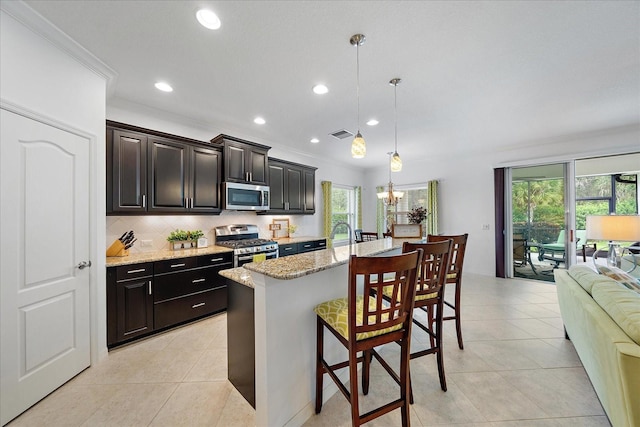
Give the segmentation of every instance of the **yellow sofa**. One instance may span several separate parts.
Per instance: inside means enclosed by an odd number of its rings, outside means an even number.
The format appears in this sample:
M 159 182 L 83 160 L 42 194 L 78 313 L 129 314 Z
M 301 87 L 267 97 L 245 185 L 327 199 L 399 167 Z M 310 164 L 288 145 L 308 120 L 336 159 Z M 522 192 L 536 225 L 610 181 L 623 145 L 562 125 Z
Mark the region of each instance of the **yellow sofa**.
M 554 272 L 560 309 L 566 332 L 577 352 L 610 421 L 614 427 L 640 427 L 640 294 L 619 284 L 614 280 L 599 274 L 587 266 L 575 265 L 566 270 L 556 269 Z

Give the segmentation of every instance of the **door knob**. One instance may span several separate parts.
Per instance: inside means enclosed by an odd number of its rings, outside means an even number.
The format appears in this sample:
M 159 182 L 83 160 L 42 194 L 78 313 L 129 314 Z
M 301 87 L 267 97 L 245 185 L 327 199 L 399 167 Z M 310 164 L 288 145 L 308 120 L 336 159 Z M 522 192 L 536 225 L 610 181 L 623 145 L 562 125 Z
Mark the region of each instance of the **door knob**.
M 87 267 L 91 267 L 91 261 L 81 261 L 76 267 L 81 270 Z

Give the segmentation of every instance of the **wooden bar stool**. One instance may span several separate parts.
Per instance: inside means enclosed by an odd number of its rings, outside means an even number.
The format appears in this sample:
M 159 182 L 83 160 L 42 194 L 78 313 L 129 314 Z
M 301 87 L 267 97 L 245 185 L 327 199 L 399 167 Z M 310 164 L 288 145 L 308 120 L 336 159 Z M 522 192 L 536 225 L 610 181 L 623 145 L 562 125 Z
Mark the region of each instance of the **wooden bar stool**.
M 447 391 L 442 348 L 442 328 L 445 281 L 453 245 L 452 239 L 446 241 L 427 243 L 414 243 L 404 242 L 403 247 L 403 253 L 419 250 L 423 250 L 423 257 L 417 280 L 414 308 L 413 322 L 430 336 L 430 344 L 428 348 L 411 352 L 410 358 L 413 359 L 430 354 L 436 354 L 440 384 L 443 391 Z M 415 312 L 418 308 L 426 313 L 426 322 L 420 322 L 416 317 Z M 390 302 L 393 297 L 388 290 L 384 289 L 384 298 Z M 414 398 L 411 394 L 411 404 Z
M 463 342 L 461 328 L 460 301 L 461 293 L 461 285 L 463 264 L 468 235 L 468 233 L 460 235 L 427 235 L 427 242 L 437 242 L 450 239 L 453 240 L 453 246 L 451 258 L 449 264 L 449 271 L 446 278 L 446 284 L 455 284 L 454 304 L 445 300 L 444 304 L 453 309 L 455 315 L 449 316 L 444 316 L 442 320 L 455 320 L 456 324 L 456 331 L 459 349 L 463 349 Z
M 328 373 L 345 397 L 349 400 L 351 406 L 352 426 L 359 426 L 395 409 L 401 408 L 403 426 L 410 426 L 409 405 L 410 383 L 409 378 L 411 319 L 416 287 L 417 272 L 422 258 L 422 251 L 418 250 L 408 253 L 386 257 L 359 257 L 352 255 L 349 261 L 348 297 L 329 301 L 320 304 L 314 308 L 317 318 L 316 413 L 321 413 L 323 398 L 323 373 Z M 370 357 L 357 356 L 361 352 L 366 352 L 377 359 L 385 369 L 400 386 L 400 397 L 360 416 L 358 396 L 358 363 L 363 361 L 363 394 L 368 394 Z M 333 334 L 348 350 L 348 360 L 331 365 L 323 358 L 324 328 Z M 399 376 L 382 358 L 373 347 L 397 341 L 401 348 L 400 371 Z M 349 367 L 349 389 L 342 382 L 334 371 Z M 390 302 L 385 302 L 383 298 L 383 288 L 387 289 L 392 298 Z M 357 292 L 359 286 L 363 293 Z

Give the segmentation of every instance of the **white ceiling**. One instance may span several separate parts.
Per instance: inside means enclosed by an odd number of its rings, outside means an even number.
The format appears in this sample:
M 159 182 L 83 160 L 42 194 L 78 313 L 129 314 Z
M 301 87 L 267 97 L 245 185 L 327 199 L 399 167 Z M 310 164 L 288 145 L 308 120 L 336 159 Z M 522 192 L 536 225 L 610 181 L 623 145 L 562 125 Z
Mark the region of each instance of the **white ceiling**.
M 26 2 L 118 73 L 107 101 L 142 105 L 176 114 L 179 118 L 211 129 L 211 138 L 223 132 L 314 156 L 329 156 L 356 166 L 369 167 L 385 165 L 394 142 L 393 86 L 387 84 L 392 77 L 403 78 L 398 88 L 398 152 L 407 162 L 452 150 L 470 153 L 497 150 L 543 139 L 640 123 L 640 2 L 634 1 L 142 1 L 27 1 Z M 350 158 L 350 139 L 337 140 L 327 134 L 342 129 L 356 132 L 356 49 L 348 43 L 351 35 L 362 32 L 368 38 L 360 50 L 360 73 L 361 131 L 367 142 L 367 157 L 358 160 Z M 206 30 L 195 21 L 195 11 L 205 5 L 216 12 L 223 22 L 220 31 Z M 153 85 L 156 80 L 168 81 L 175 89 L 170 95 L 156 90 Z M 312 93 L 312 85 L 321 82 L 328 85 L 330 92 L 322 97 Z M 268 120 L 264 126 L 255 125 L 252 121 L 258 114 Z M 374 117 L 381 123 L 373 128 L 363 123 Z M 313 136 L 321 139 L 319 144 L 308 143 Z

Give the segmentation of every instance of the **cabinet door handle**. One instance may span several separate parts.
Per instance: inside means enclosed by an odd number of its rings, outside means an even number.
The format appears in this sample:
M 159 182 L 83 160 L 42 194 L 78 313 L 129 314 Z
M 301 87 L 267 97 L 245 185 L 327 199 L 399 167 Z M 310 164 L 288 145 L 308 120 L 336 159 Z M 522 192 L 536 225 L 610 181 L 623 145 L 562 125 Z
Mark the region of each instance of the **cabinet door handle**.
M 151 280 L 149 281 L 148 282 L 148 294 L 151 295 L 152 295 L 152 284 Z
M 193 199 L 194 198 L 190 198 L 190 207 L 192 210 L 194 206 Z
M 305 243 L 304 248 L 309 248 L 312 246 L 310 244 L 306 244 Z
M 288 251 L 289 251 L 293 249 L 292 247 L 287 247 L 283 250 Z
M 185 265 L 185 263 L 181 263 L 179 264 L 174 264 L 170 266 L 171 268 L 184 267 Z
M 221 261 L 224 259 L 222 258 L 214 258 L 210 260 L 210 262 L 214 262 Z
M 127 274 L 130 274 L 142 272 L 146 271 L 146 269 L 144 268 L 140 269 L 131 270 L 127 271 Z
M 142 196 L 142 207 L 145 208 L 146 206 L 146 196 L 144 193 Z
M 252 172 L 250 172 L 249 175 L 249 180 L 252 181 L 253 181 L 252 176 Z
M 200 279 L 198 279 L 192 280 L 192 283 L 200 283 L 206 281 L 206 279 L 202 278 Z
M 203 302 L 201 303 L 199 303 L 192 306 L 192 309 L 194 309 L 205 305 L 205 303 Z

